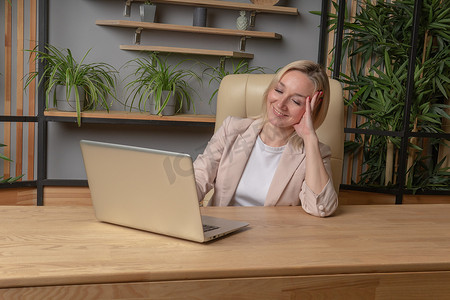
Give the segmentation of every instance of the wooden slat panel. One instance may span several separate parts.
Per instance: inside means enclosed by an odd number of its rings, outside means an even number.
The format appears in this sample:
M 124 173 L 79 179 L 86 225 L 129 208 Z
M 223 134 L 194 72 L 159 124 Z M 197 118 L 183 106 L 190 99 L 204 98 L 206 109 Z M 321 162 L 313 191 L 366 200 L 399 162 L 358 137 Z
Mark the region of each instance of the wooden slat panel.
M 441 141 L 445 144 L 439 146 L 438 158 L 438 162 L 445 158 L 444 162 L 442 166 L 443 168 L 448 167 L 446 168 L 450 168 L 450 141 L 448 140 L 443 140 L 445 141 Z M 443 132 L 448 133 L 450 133 L 450 120 L 443 118 L 442 123 L 442 128 Z M 445 109 L 445 110 L 447 114 L 450 114 L 450 107 L 449 107 Z M 450 99 L 447 99 L 446 103 L 444 104 L 449 105 L 450 105 Z
M 14 188 L 0 189 L 0 205 L 12 205 L 31 206 L 35 206 L 37 203 L 37 195 L 36 188 L 31 188 L 21 187 L 19 188 Z
M 23 70 L 24 64 L 23 62 L 24 56 L 23 52 L 24 48 L 24 0 L 18 0 L 14 3 L 17 5 L 17 13 L 16 30 L 17 38 L 16 61 L 16 115 L 21 116 L 23 115 L 23 85 L 22 87 L 24 73 Z M 19 176 L 22 174 L 23 164 L 23 122 L 16 122 L 16 146 L 15 153 L 16 151 L 15 164 L 15 176 Z
M 5 87 L 4 94 L 4 115 L 11 115 L 11 87 L 12 65 L 12 8 L 8 2 L 9 1 L 4 1 L 5 9 L 5 64 L 5 69 L 4 78 L 5 82 L 4 87 Z M 4 125 L 4 132 L 3 143 L 7 145 L 7 146 L 3 148 L 3 154 L 8 157 L 10 157 L 11 128 L 11 124 L 7 121 Z M 4 177 L 6 178 L 10 177 L 10 162 L 4 160 Z
M 448 195 L 404 195 L 403 198 L 402 203 L 405 204 L 450 204 L 450 196 Z
M 31 122 L 28 126 L 28 151 L 27 155 L 28 159 L 27 170 L 27 180 L 34 180 L 35 148 L 35 123 Z M 29 48 L 34 49 L 36 45 L 37 34 L 36 23 L 36 19 L 37 9 L 36 0 L 30 0 L 30 39 Z M 35 111 L 36 85 L 36 83 L 34 80 L 30 85 L 28 89 L 28 93 L 29 97 L 28 102 L 29 106 L 28 111 L 28 116 L 35 116 L 36 112 Z M 29 63 L 29 72 L 34 72 L 36 68 L 35 63 Z M 35 60 L 34 59 L 35 54 L 33 53 L 29 60 L 30 62 Z
M 353 163 L 355 158 L 354 153 L 349 153 L 348 156 L 347 174 L 347 178 L 346 183 L 350 185 L 353 177 Z M 351 117 L 351 128 L 356 128 L 356 119 L 353 114 Z M 347 139 L 350 141 L 354 141 L 355 139 L 355 134 L 350 134 L 349 138 Z M 347 113 L 348 111 L 352 112 L 354 110 L 352 109 L 348 109 L 348 105 L 347 107 Z
M 44 187 L 44 205 L 47 206 L 91 206 L 92 204 L 90 191 L 88 187 Z
M 29 123 L 28 124 L 28 139 L 27 160 L 27 180 L 34 180 L 34 175 L 35 153 L 35 123 L 31 122 Z
M 395 204 L 395 195 L 368 192 L 345 190 L 340 189 L 339 194 L 339 205 L 368 205 L 377 204 L 375 205 L 384 204 Z

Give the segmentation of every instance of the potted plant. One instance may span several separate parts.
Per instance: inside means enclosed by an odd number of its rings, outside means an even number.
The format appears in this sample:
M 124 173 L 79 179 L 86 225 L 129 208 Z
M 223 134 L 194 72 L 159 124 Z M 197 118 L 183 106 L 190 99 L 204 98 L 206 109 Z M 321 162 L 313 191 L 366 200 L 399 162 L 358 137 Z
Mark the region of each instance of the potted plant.
M 156 13 L 156 5 L 155 5 L 150 1 L 145 1 L 144 3 L 140 5 L 140 17 L 142 22 L 154 22 Z
M 81 111 L 84 109 L 95 109 L 100 106 L 109 111 L 108 95 L 115 98 L 115 94 L 116 76 L 117 72 L 114 67 L 106 63 L 101 62 L 87 63 L 84 62 L 91 49 L 86 52 L 79 63 L 74 58 L 70 49 L 60 50 L 52 45 L 48 45 L 45 52 L 37 50 L 37 47 L 30 51 L 36 54 L 34 61 L 40 61 L 44 62 L 44 70 L 37 85 L 44 83 L 46 98 L 46 107 L 49 108 L 49 101 L 51 93 L 53 92 L 53 105 L 62 110 L 66 110 L 76 111 L 77 115 L 77 122 L 80 127 L 81 123 Z M 29 74 L 26 81 L 25 88 L 38 76 L 38 70 Z
M 195 112 L 195 107 L 190 93 L 195 91 L 188 83 L 189 79 L 194 78 L 201 81 L 199 76 L 194 72 L 190 70 L 178 69 L 185 60 L 181 61 L 175 65 L 170 65 L 167 61 L 168 57 L 161 58 L 153 52 L 149 57 L 137 58 L 126 63 L 127 66 L 136 65 L 135 71 L 129 75 L 136 77 L 126 84 L 126 89 L 129 94 L 125 102 L 131 101 L 130 106 L 130 112 L 136 100 L 140 111 L 145 111 L 146 106 L 150 105 L 150 113 L 160 115 L 172 115 L 181 110 L 185 101 L 188 110 L 192 106 Z
M 206 66 L 202 74 L 210 77 L 208 84 L 210 85 L 214 82 L 217 86 L 210 98 L 208 103 L 210 103 L 218 91 L 221 80 L 227 75 L 232 74 L 244 74 L 260 72 L 258 73 L 264 73 L 264 67 L 254 66 L 256 67 L 250 67 L 247 59 L 240 59 L 236 65 L 232 59 L 231 64 L 231 69 L 227 68 L 224 61 L 223 61 L 216 67 L 209 65 L 205 64 Z

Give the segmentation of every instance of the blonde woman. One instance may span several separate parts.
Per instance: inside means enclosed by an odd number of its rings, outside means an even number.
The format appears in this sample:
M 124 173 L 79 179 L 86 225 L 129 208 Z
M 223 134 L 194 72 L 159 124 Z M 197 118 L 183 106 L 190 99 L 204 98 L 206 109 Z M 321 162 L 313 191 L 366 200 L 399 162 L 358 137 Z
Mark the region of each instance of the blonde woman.
M 326 115 L 329 102 L 329 87 L 328 78 L 322 67 L 314 62 L 302 60 L 288 64 L 277 73 L 264 94 L 263 113 L 258 119 L 228 117 L 212 138 L 205 150 L 194 162 L 197 189 L 199 200 L 203 199 L 206 193 L 214 187 L 214 193 L 208 205 L 223 206 L 251 206 L 300 205 L 309 214 L 321 217 L 330 216 L 338 207 L 338 199 L 332 183 L 330 160 L 331 153 L 329 147 L 319 142 L 315 131 L 322 123 Z

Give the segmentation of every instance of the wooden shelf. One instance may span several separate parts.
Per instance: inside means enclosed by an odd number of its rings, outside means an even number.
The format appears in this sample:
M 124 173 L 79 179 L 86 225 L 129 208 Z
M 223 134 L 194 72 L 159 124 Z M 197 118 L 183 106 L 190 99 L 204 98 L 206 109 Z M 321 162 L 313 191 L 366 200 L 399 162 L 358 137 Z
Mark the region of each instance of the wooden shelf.
M 236 10 L 240 10 L 253 11 L 261 13 L 285 14 L 290 15 L 298 15 L 299 13 L 297 8 L 280 6 L 260 5 L 251 4 L 247 3 L 240 3 L 229 1 L 205 0 L 154 0 L 151 2 L 157 3 L 177 5 L 193 6 L 214 8 Z M 145 2 L 145 0 L 134 0 L 140 2 Z
M 95 25 L 104 26 L 109 26 L 135 29 L 134 45 L 120 45 L 121 50 L 164 52 L 203 55 L 207 55 L 224 57 L 245 58 L 252 59 L 255 55 L 245 52 L 246 39 L 251 38 L 282 39 L 281 34 L 270 32 L 207 27 L 170 24 L 124 20 L 97 20 Z M 146 45 L 140 45 L 142 30 L 152 30 L 181 32 L 199 34 L 209 34 L 225 36 L 233 36 L 240 37 L 239 51 L 216 50 L 158 46 Z M 298 9 L 279 6 L 268 6 L 234 2 L 228 1 L 204 0 L 156 0 L 155 3 L 208 7 L 223 9 L 246 10 L 251 11 L 253 16 L 260 12 L 298 15 Z M 131 4 L 127 1 L 127 8 Z M 143 2 L 143 0 L 138 1 Z
M 205 55 L 225 57 L 242 58 L 247 58 L 251 59 L 255 56 L 250 53 L 232 51 L 222 50 L 215 50 L 199 49 L 185 48 L 169 47 L 155 46 L 133 45 L 120 45 L 120 50 L 143 51 L 161 52 L 176 53 L 190 54 L 199 55 Z
M 139 28 L 155 30 L 168 31 L 195 33 L 209 34 L 222 35 L 244 37 L 260 38 L 277 39 L 281 39 L 281 35 L 277 33 L 269 32 L 265 32 L 244 30 L 238 30 L 219 28 L 205 27 L 193 26 L 179 25 L 159 23 L 143 22 L 123 20 L 97 20 L 95 25 L 105 26 L 109 26 L 131 28 Z
M 109 112 L 104 111 L 85 111 L 80 114 L 82 118 L 104 119 L 127 120 L 156 121 L 182 122 L 203 123 L 208 123 L 215 124 L 215 115 L 205 115 L 183 114 L 178 114 L 171 116 L 164 116 L 150 115 L 149 113 L 141 112 L 112 111 Z M 50 117 L 76 118 L 76 112 L 68 112 L 60 111 L 52 109 L 44 112 L 45 117 Z

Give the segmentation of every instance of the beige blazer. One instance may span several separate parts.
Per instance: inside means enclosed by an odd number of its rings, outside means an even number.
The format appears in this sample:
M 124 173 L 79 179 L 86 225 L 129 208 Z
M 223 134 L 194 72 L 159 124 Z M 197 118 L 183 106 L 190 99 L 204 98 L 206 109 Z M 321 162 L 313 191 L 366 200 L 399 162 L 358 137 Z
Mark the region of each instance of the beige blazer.
M 198 196 L 200 201 L 204 198 L 207 192 L 214 188 L 214 193 L 208 205 L 221 206 L 229 206 L 257 138 L 262 128 L 262 120 L 245 119 L 228 116 L 209 142 L 203 154 L 199 155 L 195 161 L 194 165 Z M 320 149 L 325 167 L 331 178 L 319 195 L 314 194 L 305 183 L 305 156 L 303 148 L 295 149 L 289 142 L 281 156 L 279 164 L 269 188 L 265 202 L 265 206 L 288 205 L 301 205 L 306 212 L 313 215 L 324 217 L 330 215 L 336 210 L 338 203 L 337 195 L 332 184 L 330 161 L 331 152 L 329 147 L 320 143 Z

